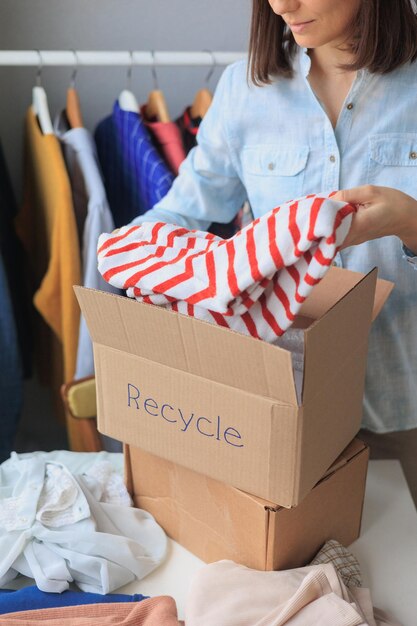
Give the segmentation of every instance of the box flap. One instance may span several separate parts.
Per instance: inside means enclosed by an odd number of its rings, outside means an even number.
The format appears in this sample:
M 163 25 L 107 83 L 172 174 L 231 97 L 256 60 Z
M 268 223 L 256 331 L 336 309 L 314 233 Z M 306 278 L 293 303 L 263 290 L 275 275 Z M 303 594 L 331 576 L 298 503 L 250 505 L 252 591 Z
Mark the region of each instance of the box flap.
M 290 510 L 279 508 L 274 511 L 270 511 L 271 523 L 268 539 L 268 550 L 267 569 L 290 569 L 308 564 L 328 539 L 335 539 L 345 546 L 350 545 L 359 535 L 365 488 L 368 459 L 368 450 L 365 446 L 347 462 L 317 484 L 298 506 Z
M 94 343 L 110 347 L 235 388 L 297 406 L 296 391 L 294 382 L 290 352 L 233 331 L 153 305 L 141 303 L 126 297 L 118 296 L 97 290 L 76 286 L 74 289 Z
M 342 467 L 348 463 L 365 449 L 368 447 L 361 439 L 354 438 L 327 470 L 316 484 L 317 485 L 336 472 Z M 289 508 L 255 496 L 250 497 L 258 502 L 258 503 L 263 505 L 267 510 L 276 512 L 281 509 L 285 509 Z
M 364 450 L 367 446 L 362 440 L 355 438 L 343 451 L 335 461 L 328 469 L 323 476 L 322 480 L 323 480 L 338 470 L 349 462 L 358 454 Z
M 376 282 L 375 294 L 374 303 L 372 314 L 372 322 L 378 316 L 385 302 L 388 298 L 391 292 L 395 285 L 391 282 L 384 279 L 378 278 Z
M 377 270 L 375 267 L 370 273 L 363 277 L 338 301 L 332 306 L 328 312 L 305 331 L 305 357 L 302 399 L 303 403 L 311 402 L 318 390 L 323 388 L 323 380 L 327 381 L 327 386 L 331 388 L 332 381 L 342 384 L 338 377 L 348 356 L 351 358 L 356 349 L 362 348 L 367 343 L 374 301 Z M 326 289 L 322 296 L 330 301 Z M 349 376 L 349 372 L 345 372 L 344 377 Z
M 324 277 L 314 288 L 309 296 L 303 304 L 298 315 L 318 320 L 321 317 L 350 291 L 364 278 L 365 274 L 332 266 Z M 372 320 L 376 318 L 394 286 L 393 282 L 378 278 L 376 282 L 375 296 L 373 305 Z

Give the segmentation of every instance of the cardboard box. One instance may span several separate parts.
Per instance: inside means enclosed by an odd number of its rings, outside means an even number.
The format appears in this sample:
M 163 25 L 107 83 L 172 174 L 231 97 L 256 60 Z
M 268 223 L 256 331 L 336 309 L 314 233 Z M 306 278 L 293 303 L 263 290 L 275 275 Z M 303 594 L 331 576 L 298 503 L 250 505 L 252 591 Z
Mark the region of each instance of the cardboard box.
M 375 299 L 376 269 L 365 275 L 332 267 L 303 305 L 295 324 L 303 327 L 305 352 L 302 403 L 298 404 L 290 351 L 218 326 L 128 298 L 79 287 L 75 289 L 93 341 L 97 388 L 98 427 L 100 432 L 253 494 L 288 507 L 298 504 L 360 429 L 368 338 L 372 314 L 376 315 L 393 285 L 379 280 Z
M 272 570 L 299 567 L 309 563 L 327 539 L 336 539 L 346 546 L 359 536 L 369 450 L 363 442 L 354 439 L 321 480 L 296 508 L 286 509 L 199 474 L 193 471 L 130 446 L 126 446 L 125 466 L 127 486 L 137 506 L 150 512 L 167 533 L 171 537 L 206 562 L 228 559 L 259 570 Z

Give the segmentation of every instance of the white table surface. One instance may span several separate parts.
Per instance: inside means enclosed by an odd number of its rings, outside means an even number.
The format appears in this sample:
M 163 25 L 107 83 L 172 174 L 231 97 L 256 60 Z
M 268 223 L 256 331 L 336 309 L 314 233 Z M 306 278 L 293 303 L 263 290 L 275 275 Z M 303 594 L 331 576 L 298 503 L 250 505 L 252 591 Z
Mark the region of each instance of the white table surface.
M 365 586 L 370 588 L 374 605 L 391 613 L 405 626 L 417 626 L 417 513 L 409 491 L 399 461 L 371 461 L 369 465 L 361 534 L 360 538 L 349 547 L 359 561 Z
M 417 514 L 400 465 L 398 461 L 370 461 L 368 472 L 361 533 L 360 538 L 349 547 L 359 561 L 365 586 L 370 588 L 374 605 L 389 612 L 405 626 L 417 626 Z M 140 581 L 124 586 L 119 592 L 132 593 L 139 592 L 145 595 L 158 595 L 165 594 L 173 596 L 176 601 L 180 619 L 184 618 L 184 610 L 188 588 L 194 575 L 204 563 L 174 541 L 169 540 L 169 552 L 166 561 L 154 572 Z

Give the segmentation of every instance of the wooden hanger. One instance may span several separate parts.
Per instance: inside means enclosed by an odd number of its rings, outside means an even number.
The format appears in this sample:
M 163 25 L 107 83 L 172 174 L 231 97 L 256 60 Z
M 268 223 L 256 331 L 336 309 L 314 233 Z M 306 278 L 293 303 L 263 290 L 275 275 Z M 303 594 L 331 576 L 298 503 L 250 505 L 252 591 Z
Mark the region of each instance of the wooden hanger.
M 212 102 L 213 97 L 211 92 L 208 88 L 209 81 L 215 69 L 216 65 L 216 60 L 213 53 L 209 50 L 205 50 L 211 57 L 211 66 L 207 75 L 205 81 L 206 86 L 200 89 L 196 94 L 193 103 L 192 102 L 190 113 L 192 118 L 204 118 L 204 117 Z
M 191 109 L 190 113 L 192 118 L 204 118 L 205 115 L 212 102 L 212 95 L 210 91 L 206 88 L 202 88 L 196 93 Z
M 149 120 L 156 118 L 160 122 L 166 123 L 171 121 L 171 120 L 166 102 L 163 92 L 159 89 L 155 89 L 149 93 L 148 100 L 146 106 L 146 115 Z
M 78 95 L 75 87 L 69 87 L 67 91 L 66 106 L 65 110 L 68 121 L 71 128 L 81 128 L 84 126 L 82 116 Z
M 75 63 L 71 78 L 70 86 L 67 91 L 67 94 L 65 112 L 70 128 L 83 128 L 83 122 L 78 94 L 75 87 L 75 80 L 78 68 L 78 57 L 76 51 L 72 50 L 75 59 Z
M 46 93 L 44 89 L 41 85 L 42 59 L 41 52 L 37 50 L 39 57 L 39 62 L 36 79 L 36 86 L 33 87 L 32 92 L 32 107 L 34 112 L 37 117 L 41 131 L 45 135 L 54 133 L 48 105 Z
M 154 89 L 149 93 L 146 108 L 146 115 L 149 120 L 155 119 L 160 122 L 167 123 L 171 121 L 166 101 L 163 92 L 159 89 L 155 66 L 155 55 L 154 51 L 151 51 L 153 61 L 152 68 L 152 72 L 154 83 Z

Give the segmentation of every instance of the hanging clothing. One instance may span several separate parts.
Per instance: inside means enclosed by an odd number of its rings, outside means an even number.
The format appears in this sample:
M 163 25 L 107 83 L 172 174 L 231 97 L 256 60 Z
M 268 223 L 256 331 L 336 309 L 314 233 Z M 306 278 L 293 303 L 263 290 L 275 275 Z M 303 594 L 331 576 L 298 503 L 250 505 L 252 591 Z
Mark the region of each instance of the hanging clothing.
M 183 144 L 180 130 L 175 122 L 161 122 L 153 120 L 147 118 L 147 112 L 146 114 L 147 104 L 141 106 L 140 111 L 146 127 L 153 139 L 154 143 L 162 157 L 164 158 L 171 171 L 178 176 L 179 167 L 186 156 Z
M 140 114 L 134 112 L 121 110 L 117 100 L 114 105 L 112 114 L 99 123 L 95 132 L 95 137 L 99 159 L 104 178 L 107 196 L 113 216 L 115 226 L 119 227 L 128 223 L 137 216 L 144 213 L 165 196 L 173 182 L 174 176 L 154 146 L 148 131 Z
M 184 110 L 181 116 L 177 118 L 176 123 L 180 131 L 184 148 L 187 155 L 197 144 L 197 133 L 203 118 L 199 117 L 192 117 L 191 112 L 191 105 Z M 237 232 L 240 221 L 236 218 L 232 218 L 229 223 L 214 222 L 208 226 L 208 231 L 225 239 L 232 237 Z
M 166 534 L 147 511 L 120 505 L 120 494 L 116 493 L 116 498 L 106 493 L 106 485 L 97 474 L 73 475 L 63 464 L 49 463 L 39 455 L 21 458 L 14 453 L 0 468 L 0 586 L 4 587 L 20 573 L 34 578 L 39 589 L 48 592 L 59 593 L 68 588 L 72 580 L 84 591 L 103 594 L 109 593 L 134 580 L 144 577 L 158 566 L 165 556 L 167 544 Z
M 13 447 L 22 406 L 23 392 L 22 369 L 16 330 L 9 290 L 3 263 L 2 255 L 0 253 L 0 463 L 8 458 Z
M 40 590 L 35 586 L 29 586 L 18 590 L 0 589 L 0 615 L 15 612 L 50 608 L 102 603 L 139 602 L 148 597 L 140 594 L 129 595 L 121 594 L 112 594 L 106 595 L 68 590 L 66 590 L 59 594 L 45 592 Z
M 394 619 L 373 608 L 369 590 L 361 588 L 346 588 L 332 564 L 324 564 L 283 571 L 266 572 L 256 571 L 229 561 L 223 560 L 203 567 L 197 572 L 190 589 L 186 605 L 185 622 L 187 626 L 211 626 L 218 624 L 225 626 L 314 626 L 401 626 Z
M 78 128 L 70 129 L 64 111 L 55 120 L 54 129 L 63 146 L 65 160 L 70 178 L 74 209 L 79 229 L 80 240 L 82 244 L 82 284 L 86 287 L 114 293 L 120 292 L 104 281 L 97 269 L 96 249 L 99 235 L 103 232 L 113 231 L 115 227 L 113 219 L 108 203 L 100 170 L 94 141 L 90 132 L 84 128 Z M 94 374 L 94 364 L 92 344 L 84 317 L 81 315 L 76 362 L 75 379 L 86 377 Z
M 187 155 L 190 152 L 192 148 L 196 146 L 197 142 L 196 136 L 201 122 L 203 118 L 199 117 L 193 118 L 191 115 L 191 106 L 188 106 L 184 111 L 175 121 L 180 131 L 184 148 Z
M 44 626 L 73 626 L 77 624 L 83 626 L 179 626 L 176 605 L 174 599 L 168 596 L 161 596 L 144 600 L 138 604 L 115 603 L 101 604 L 92 604 L 85 606 L 66 607 L 11 613 L 0 617 L 0 626 L 33 626 L 38 623 Z
M 254 221 L 230 239 L 223 240 L 203 231 L 192 231 L 169 224 L 146 222 L 139 226 L 125 226 L 115 234 L 103 234 L 99 239 L 98 266 L 103 278 L 115 286 L 127 290 L 127 295 L 141 301 L 155 304 L 268 341 L 273 342 L 290 327 L 301 305 L 316 284 L 323 278 L 349 231 L 355 207 L 349 204 L 333 200 L 325 196 L 312 195 L 280 205 Z
M 31 277 L 34 306 L 40 315 L 36 315 L 34 332 L 37 369 L 42 383 L 50 385 L 54 389 L 55 413 L 65 416 L 59 390 L 63 382 L 68 382 L 74 378 L 78 340 L 80 311 L 72 286 L 81 282 L 80 253 L 70 185 L 59 141 L 54 135 L 42 135 L 36 115 L 30 106 L 27 112 L 25 122 L 24 202 L 16 221 L 18 233 L 25 247 L 28 260 L 27 272 Z M 73 449 L 84 450 L 82 434 L 76 421 L 67 416 L 67 428 L 70 444 Z
M 28 285 L 26 285 L 26 279 L 24 269 L 24 253 L 22 245 L 17 235 L 14 223 L 17 213 L 17 205 L 11 183 L 2 147 L 0 143 L 0 253 L 3 259 L 4 269 L 6 274 L 18 339 L 21 360 L 25 376 L 30 376 L 32 363 L 32 338 L 29 309 L 27 298 Z

